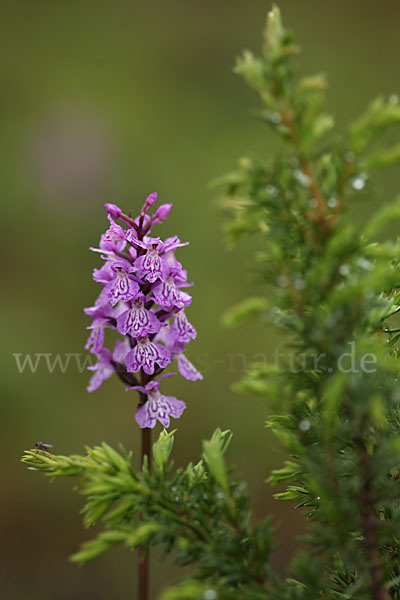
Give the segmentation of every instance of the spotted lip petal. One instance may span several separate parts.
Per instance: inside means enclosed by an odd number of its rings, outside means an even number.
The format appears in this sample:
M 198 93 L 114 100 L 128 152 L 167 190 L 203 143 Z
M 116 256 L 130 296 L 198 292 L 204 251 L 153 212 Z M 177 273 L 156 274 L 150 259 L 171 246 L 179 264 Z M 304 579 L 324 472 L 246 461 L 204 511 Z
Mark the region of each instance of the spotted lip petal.
M 169 275 L 167 279 L 152 290 L 157 303 L 163 310 L 173 310 L 176 308 L 180 309 L 189 305 L 192 300 L 190 295 L 178 289 L 176 286 L 173 276 Z
M 153 284 L 156 280 L 164 281 L 168 277 L 169 271 L 168 266 L 156 248 L 151 248 L 147 250 L 146 254 L 137 258 L 134 263 L 134 268 L 138 277 L 139 276 Z
M 130 277 L 127 269 L 124 263 L 115 261 L 112 267 L 115 272 L 115 279 L 107 286 L 108 294 L 108 300 L 113 307 L 117 302 L 122 301 L 127 302 L 136 298 L 140 290 L 139 284 Z
M 158 343 L 152 342 L 147 338 L 142 338 L 137 340 L 137 344 L 128 354 L 125 359 L 126 368 L 128 372 L 137 372 L 142 368 L 145 373 L 149 375 L 153 375 L 155 368 L 155 364 L 158 364 L 161 368 L 165 368 L 170 362 L 171 358 L 170 353 L 167 348 Z
M 161 323 L 153 312 L 145 308 L 143 302 L 144 296 L 140 300 L 136 299 L 133 303 L 131 308 L 121 314 L 117 320 L 117 330 L 123 335 L 130 335 L 135 339 L 148 336 L 150 334 L 157 333 L 161 327 Z
M 141 428 L 154 428 L 156 424 L 157 420 L 165 427 L 168 428 L 170 424 L 170 415 L 174 418 L 179 418 L 186 407 L 185 403 L 171 396 L 164 396 L 158 391 L 154 391 L 148 395 L 148 399 L 146 403 L 138 407 L 135 418 Z

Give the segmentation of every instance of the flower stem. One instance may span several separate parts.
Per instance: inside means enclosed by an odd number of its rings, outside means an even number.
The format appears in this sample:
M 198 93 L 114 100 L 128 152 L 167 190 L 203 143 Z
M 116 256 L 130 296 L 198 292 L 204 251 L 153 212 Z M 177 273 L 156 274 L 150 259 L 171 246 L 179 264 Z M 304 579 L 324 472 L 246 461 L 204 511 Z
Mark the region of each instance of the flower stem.
M 149 594 L 149 553 L 146 547 L 138 547 L 138 594 L 137 596 L 138 600 L 148 600 Z M 142 444 L 141 453 L 142 467 L 147 458 L 147 465 L 150 472 L 151 470 L 151 428 L 145 428 L 141 430 L 141 442 Z

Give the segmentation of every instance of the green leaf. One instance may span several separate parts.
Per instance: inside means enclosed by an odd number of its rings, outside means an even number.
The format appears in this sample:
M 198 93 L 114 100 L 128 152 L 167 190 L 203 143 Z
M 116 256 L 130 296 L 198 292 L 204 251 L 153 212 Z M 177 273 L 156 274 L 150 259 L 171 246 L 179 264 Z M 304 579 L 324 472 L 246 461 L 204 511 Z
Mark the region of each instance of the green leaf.
M 365 151 L 367 146 L 386 131 L 392 125 L 400 123 L 400 104 L 387 101 L 382 97 L 378 97 L 375 101 L 372 102 L 365 112 L 352 126 L 350 130 L 352 145 L 352 150 L 358 155 Z
M 125 533 L 121 531 L 106 531 L 101 533 L 100 533 L 98 537 L 94 539 L 84 543 L 79 551 L 70 557 L 70 561 L 82 565 L 97 557 L 107 551 L 114 546 L 125 541 L 126 537 Z
M 161 470 L 165 468 L 168 462 L 173 447 L 175 430 L 169 432 L 164 429 L 160 434 L 158 439 L 153 445 L 153 456 L 155 465 Z
M 283 25 L 279 8 L 275 5 L 273 5 L 267 16 L 267 23 L 265 31 L 264 49 L 264 55 L 267 61 L 276 62 L 285 57 L 299 52 L 299 48 L 293 44 L 293 38 L 291 33 L 285 29 Z
M 216 481 L 224 490 L 228 494 L 230 493 L 227 469 L 223 456 L 227 449 L 232 437 L 230 430 L 222 431 L 219 428 L 215 430 L 211 439 L 203 442 L 203 456 L 212 476 Z
M 294 462 L 289 461 L 285 461 L 285 466 L 279 469 L 272 470 L 270 476 L 265 480 L 273 485 L 277 485 L 285 481 L 296 478 L 301 472 L 301 468 L 299 464 Z
M 252 297 L 254 298 L 249 298 L 228 310 L 224 317 L 224 324 L 230 326 L 236 326 L 245 323 L 250 319 L 265 312 L 269 308 L 270 304 L 266 298 L 258 297 Z
M 289 486 L 285 492 L 278 493 L 274 494 L 274 498 L 278 500 L 287 501 L 293 501 L 304 500 L 304 496 L 309 496 L 309 492 L 305 488 L 298 486 Z

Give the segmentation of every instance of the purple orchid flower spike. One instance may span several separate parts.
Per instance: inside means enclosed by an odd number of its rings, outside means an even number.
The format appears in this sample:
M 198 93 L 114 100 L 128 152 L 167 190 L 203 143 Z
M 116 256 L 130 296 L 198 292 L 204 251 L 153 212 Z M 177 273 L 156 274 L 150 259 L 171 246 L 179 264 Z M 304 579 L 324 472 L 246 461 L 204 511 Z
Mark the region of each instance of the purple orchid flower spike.
M 203 377 L 186 356 L 186 345 L 196 337 L 196 330 L 187 318 L 184 309 L 192 303 L 192 297 L 182 289 L 191 286 L 187 279 L 186 271 L 176 257 L 175 252 L 189 243 L 180 241 L 177 236 L 169 237 L 164 241 L 151 235 L 152 226 L 162 223 L 168 217 L 172 204 L 163 204 L 157 209 L 153 208 L 157 201 L 157 193 L 152 193 L 146 199 L 137 218 L 125 213 L 116 204 L 105 204 L 110 226 L 101 237 L 100 248 L 91 248 L 102 257 L 103 265 L 93 270 L 93 279 L 103 287 L 93 307 L 85 309 L 85 313 L 93 319 L 86 348 L 97 357 L 97 363 L 89 368 L 93 373 L 87 390 L 94 391 L 114 373 L 131 389 L 140 393 L 140 400 L 136 415 L 136 421 L 142 429 L 153 429 L 157 421 L 165 427 L 169 427 L 170 417 L 179 418 L 185 408 L 185 403 L 171 396 L 163 395 L 160 390 L 160 381 L 174 374 L 169 373 L 160 375 L 172 362 L 176 362 L 179 373 L 188 380 L 194 381 Z M 121 338 L 117 339 L 112 354 L 107 347 L 107 333 L 110 329 Z

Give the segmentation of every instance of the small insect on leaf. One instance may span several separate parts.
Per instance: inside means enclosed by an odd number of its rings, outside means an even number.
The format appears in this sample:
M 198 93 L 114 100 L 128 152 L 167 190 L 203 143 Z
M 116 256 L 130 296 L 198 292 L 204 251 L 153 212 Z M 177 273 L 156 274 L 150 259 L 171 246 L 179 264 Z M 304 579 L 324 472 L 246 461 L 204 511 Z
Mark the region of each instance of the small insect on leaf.
M 42 442 L 35 442 L 35 446 L 36 448 L 46 452 L 50 450 L 53 446 L 54 445 Z

